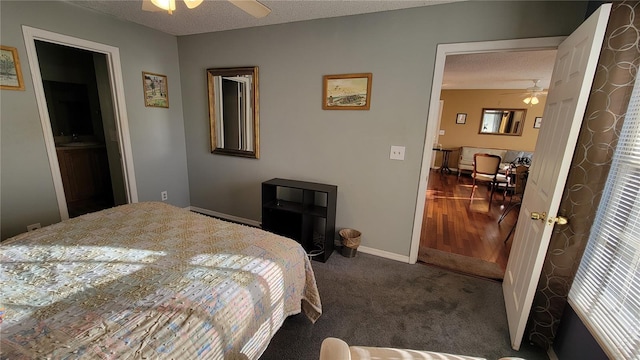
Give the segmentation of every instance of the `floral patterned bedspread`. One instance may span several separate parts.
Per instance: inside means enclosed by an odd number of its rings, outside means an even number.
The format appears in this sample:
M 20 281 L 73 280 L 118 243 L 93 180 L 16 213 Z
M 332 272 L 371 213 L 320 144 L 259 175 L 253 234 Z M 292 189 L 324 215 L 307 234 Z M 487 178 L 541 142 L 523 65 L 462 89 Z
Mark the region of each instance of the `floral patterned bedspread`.
M 219 220 L 161 203 L 151 202 L 125 205 L 72 219 L 12 238 L 1 244 L 0 305 L 5 311 L 0 328 L 0 357 L 8 359 L 65 359 L 88 358 L 111 359 L 256 359 L 264 352 L 270 340 L 287 316 L 303 312 L 314 322 L 321 315 L 321 305 L 312 268 L 304 250 L 294 241 L 258 229 Z

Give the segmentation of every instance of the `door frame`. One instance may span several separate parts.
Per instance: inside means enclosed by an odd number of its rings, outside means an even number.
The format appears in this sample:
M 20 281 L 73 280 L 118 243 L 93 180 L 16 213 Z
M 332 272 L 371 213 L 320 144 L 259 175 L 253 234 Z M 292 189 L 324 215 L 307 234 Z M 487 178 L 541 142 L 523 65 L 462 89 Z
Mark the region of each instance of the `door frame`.
M 418 188 L 409 258 L 409 263 L 414 265 L 417 261 L 425 206 L 425 199 L 433 150 L 429 145 L 436 134 L 438 121 L 438 111 L 446 58 L 449 55 L 469 54 L 493 52 L 526 51 L 557 49 L 558 45 L 567 37 L 561 36 L 559 37 L 535 38 L 490 41 L 463 43 L 441 44 L 437 47 L 428 117 Z
M 102 54 L 106 56 L 112 97 L 113 101 L 116 131 L 124 180 L 127 202 L 132 203 L 138 202 L 138 196 L 136 184 L 127 114 L 121 65 L 120 60 L 119 49 L 115 47 L 23 25 L 22 29 L 39 113 L 48 157 L 61 219 L 65 220 L 69 218 L 68 209 L 51 126 L 35 43 L 36 40 L 52 43 Z

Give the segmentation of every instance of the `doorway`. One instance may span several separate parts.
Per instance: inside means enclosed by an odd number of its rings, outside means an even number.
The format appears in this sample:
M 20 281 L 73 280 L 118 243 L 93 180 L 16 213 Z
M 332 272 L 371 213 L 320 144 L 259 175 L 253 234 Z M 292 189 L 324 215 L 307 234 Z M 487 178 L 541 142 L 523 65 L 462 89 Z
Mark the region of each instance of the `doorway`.
M 549 42 L 546 48 L 557 48 L 558 52 L 544 113 L 547 125 L 541 127 L 541 133 L 536 145 L 535 154 L 536 158 L 527 180 L 527 188 L 522 204 L 522 212 L 518 220 L 529 221 L 528 225 L 517 227 L 502 287 L 512 347 L 518 351 L 522 340 L 551 235 L 556 223 L 560 224 L 562 219 L 558 215 L 562 192 L 568 173 L 594 78 L 612 4 L 603 4 L 566 39 L 556 38 L 555 44 Z M 487 46 L 487 42 L 475 47 L 469 44 L 458 44 L 439 46 L 437 52 L 432 94 L 440 94 L 444 60 L 448 53 L 480 51 L 497 51 L 514 49 L 513 42 L 499 42 L 502 46 Z M 416 261 L 421 227 L 420 219 L 424 210 L 424 202 L 417 199 L 412 240 L 410 261 Z M 429 150 L 425 145 L 420 181 L 419 194 L 425 194 L 428 178 Z M 434 133 L 434 121 L 427 121 L 427 140 Z M 535 46 L 518 46 L 517 49 L 542 48 L 537 42 Z M 437 97 L 432 95 L 430 109 L 434 108 Z M 434 118 L 431 109 L 429 120 Z
M 116 205 L 138 201 L 132 157 L 119 55 L 119 50 L 113 47 L 25 26 L 23 31 L 46 147 L 60 214 L 62 220 L 85 213 Z
M 54 143 L 63 184 L 69 218 L 127 203 L 123 179 L 123 172 L 119 159 L 113 114 L 109 109 L 113 108 L 108 80 L 105 55 L 36 39 L 35 43 Z
M 434 141 L 439 133 L 438 122 L 440 107 L 440 95 L 442 88 L 446 58 L 449 55 L 515 51 L 527 51 L 556 49 L 565 37 L 544 38 L 509 40 L 439 45 L 436 57 L 429 110 L 421 170 L 419 181 L 418 194 L 414 216 L 414 222 L 409 260 L 410 263 L 417 263 L 425 208 L 425 198 L 427 192 L 433 153 Z
M 438 100 L 445 105 L 439 111 L 442 125 L 437 127 L 438 144 L 434 146 L 438 160 L 432 168 L 425 198 L 425 208 L 418 261 L 469 274 L 499 279 L 503 278 L 511 244 L 510 240 L 516 222 L 522 191 L 516 192 L 514 171 L 516 164 L 521 164 L 523 169 L 528 169 L 540 130 L 534 126 L 535 119 L 543 116 L 546 91 L 541 87 L 548 88 L 556 56 L 556 49 L 471 53 L 446 56 L 442 90 Z M 483 181 L 473 188 L 471 173 L 473 153 L 489 153 L 500 156 L 498 179 L 503 181 L 495 195 Z M 536 93 L 540 103 L 524 103 L 525 98 L 531 97 L 533 83 L 542 85 Z M 487 131 L 487 120 L 497 120 L 491 124 L 492 131 Z M 471 189 L 475 189 L 476 197 L 471 201 Z M 507 177 L 512 180 L 507 193 Z

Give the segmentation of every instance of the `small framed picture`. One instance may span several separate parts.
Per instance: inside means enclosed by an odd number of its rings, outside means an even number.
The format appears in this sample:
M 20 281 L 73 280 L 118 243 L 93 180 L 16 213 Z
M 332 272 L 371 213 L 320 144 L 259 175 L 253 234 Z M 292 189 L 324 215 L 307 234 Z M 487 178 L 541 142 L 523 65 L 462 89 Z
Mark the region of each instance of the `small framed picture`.
M 466 123 L 466 119 L 467 115 L 466 113 L 458 113 L 456 117 L 456 124 L 464 124 Z
M 359 73 L 357 74 L 327 75 L 323 76 L 323 99 L 322 108 L 325 110 L 370 110 L 372 73 Z
M 142 72 L 145 107 L 157 107 L 168 108 L 169 106 L 167 76 L 163 75 L 146 72 Z
M 541 127 L 542 117 L 535 117 L 533 128 L 538 129 Z
M 17 90 L 24 90 L 24 84 L 17 50 L 15 47 L 1 46 L 0 44 L 0 89 Z

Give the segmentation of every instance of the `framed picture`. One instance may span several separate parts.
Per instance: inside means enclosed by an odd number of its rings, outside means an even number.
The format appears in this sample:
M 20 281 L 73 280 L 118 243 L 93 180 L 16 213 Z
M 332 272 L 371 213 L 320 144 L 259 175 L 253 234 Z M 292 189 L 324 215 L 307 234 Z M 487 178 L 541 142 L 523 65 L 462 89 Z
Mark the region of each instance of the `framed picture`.
M 325 110 L 369 110 L 370 106 L 372 75 L 371 73 L 361 73 L 357 74 L 327 75 L 323 76 L 323 103 L 322 108 Z
M 0 89 L 17 90 L 24 90 L 24 84 L 17 50 L 15 47 L 1 46 L 0 44 Z
M 169 106 L 167 76 L 163 75 L 146 72 L 142 72 L 145 107 L 157 107 L 168 108 Z
M 467 115 L 466 113 L 458 113 L 456 117 L 456 124 L 464 124 L 466 123 L 466 119 Z
M 533 128 L 536 128 L 537 129 L 541 127 L 542 117 L 535 117 L 535 119 L 534 123 Z

